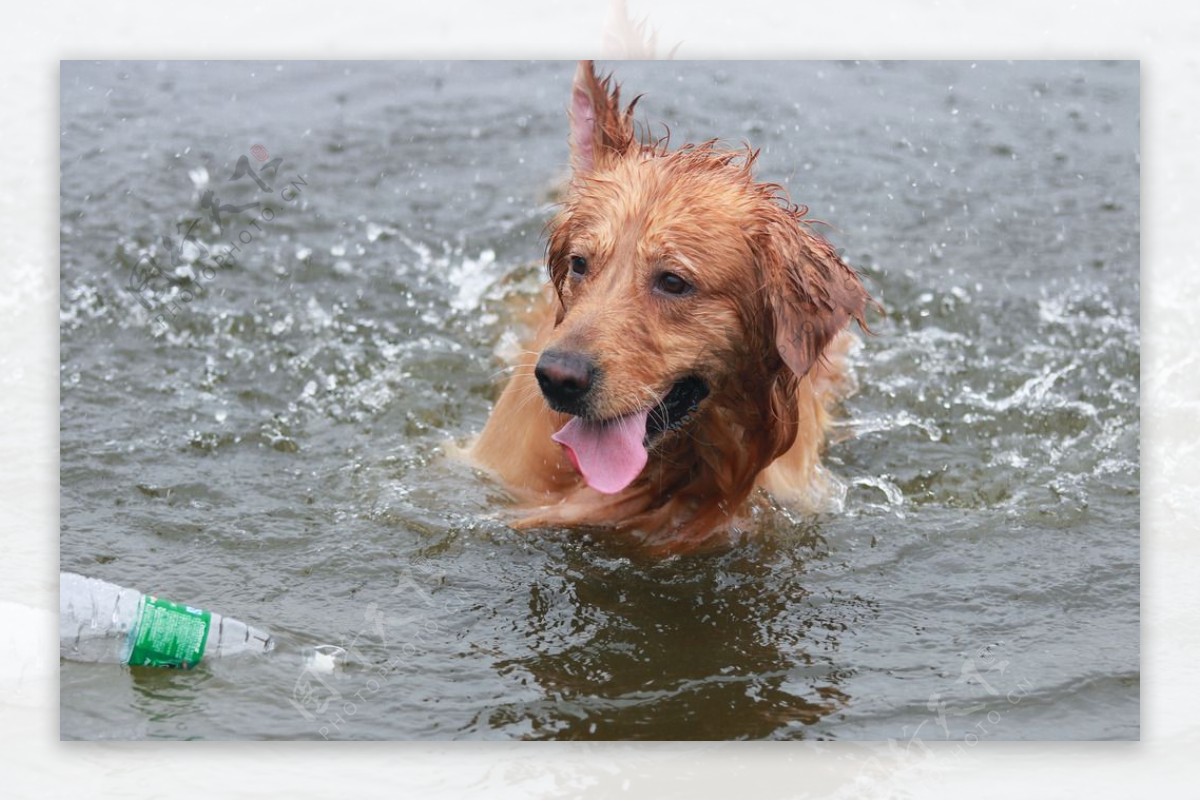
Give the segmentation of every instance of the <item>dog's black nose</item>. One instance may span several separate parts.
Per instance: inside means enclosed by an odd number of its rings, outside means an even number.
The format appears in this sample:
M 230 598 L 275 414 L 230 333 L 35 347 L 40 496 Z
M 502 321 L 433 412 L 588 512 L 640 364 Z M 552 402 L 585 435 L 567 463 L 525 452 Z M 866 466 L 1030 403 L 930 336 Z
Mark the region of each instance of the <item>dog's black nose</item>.
M 595 380 L 597 369 L 592 360 L 581 354 L 549 350 L 542 354 L 535 368 L 535 375 L 542 392 L 551 407 L 556 411 L 577 415 L 581 413 L 583 403 Z

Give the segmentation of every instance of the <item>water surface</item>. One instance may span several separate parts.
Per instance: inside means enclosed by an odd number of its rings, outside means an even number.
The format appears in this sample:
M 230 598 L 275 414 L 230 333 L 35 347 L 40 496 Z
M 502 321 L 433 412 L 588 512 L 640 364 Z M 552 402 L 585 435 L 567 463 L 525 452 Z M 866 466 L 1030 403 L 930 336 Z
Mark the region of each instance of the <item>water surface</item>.
M 762 148 L 758 173 L 809 207 L 888 311 L 854 359 L 862 389 L 846 403 L 826 462 L 848 487 L 842 509 L 812 518 L 763 509 L 750 542 L 726 553 L 654 563 L 632 558 L 617 544 L 568 532 L 517 533 L 502 523 L 503 491 L 443 456 L 443 445 L 483 426 L 512 340 L 511 298 L 537 286 L 545 223 L 566 161 L 565 102 L 574 65 L 559 63 L 64 63 L 61 70 L 61 566 L 212 609 L 270 628 L 282 642 L 275 655 L 214 663 L 186 673 L 63 663 L 61 727 L 63 738 L 516 739 L 896 739 L 904 748 L 935 740 L 1138 738 L 1139 75 L 1136 63 L 633 63 L 616 65 L 646 120 L 668 124 L 675 143 L 717 137 Z M 351 647 L 346 669 L 327 675 L 306 670 L 300 651 L 319 642 Z

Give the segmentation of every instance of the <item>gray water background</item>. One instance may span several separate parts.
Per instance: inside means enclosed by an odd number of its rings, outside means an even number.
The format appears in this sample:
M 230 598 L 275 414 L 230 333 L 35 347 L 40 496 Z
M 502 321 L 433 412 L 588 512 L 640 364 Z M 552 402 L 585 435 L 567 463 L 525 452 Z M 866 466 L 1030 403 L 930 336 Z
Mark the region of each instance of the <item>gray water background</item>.
M 1139 681 L 1139 80 L 1137 63 L 626 63 L 613 66 L 657 135 L 666 122 L 676 143 L 717 137 L 762 148 L 758 172 L 809 207 L 888 311 L 854 358 L 862 389 L 847 402 L 826 462 L 848 487 L 842 510 L 812 518 L 764 510 L 751 542 L 722 554 L 652 563 L 632 557 L 617 544 L 568 532 L 516 533 L 502 523 L 503 492 L 442 454 L 484 424 L 512 335 L 511 296 L 537 286 L 544 224 L 566 161 L 565 110 L 571 63 L 84 63 L 62 64 L 61 304 L 61 566 L 268 626 L 282 643 L 277 653 L 176 672 L 62 663 L 61 736 L 87 739 L 736 738 L 893 739 L 907 749 L 932 740 L 1137 738 Z M 318 642 L 353 646 L 346 669 L 327 675 L 306 670 L 302 650 Z M 217 231 L 201 202 L 205 188 L 231 206 Z M 152 257 L 165 273 L 130 292 Z M 260 174 L 253 144 L 283 162 Z M 234 171 L 241 155 L 270 191 Z M 239 245 L 227 268 L 204 259 Z

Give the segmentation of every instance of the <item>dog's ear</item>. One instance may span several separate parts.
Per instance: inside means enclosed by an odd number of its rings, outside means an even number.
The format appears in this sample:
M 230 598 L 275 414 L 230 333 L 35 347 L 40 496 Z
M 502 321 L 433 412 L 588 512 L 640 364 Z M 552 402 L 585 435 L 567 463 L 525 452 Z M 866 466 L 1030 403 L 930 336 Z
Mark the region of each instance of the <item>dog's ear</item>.
M 603 167 L 613 159 L 626 153 L 634 145 L 633 112 L 636 99 L 623 111 L 620 106 L 620 88 L 608 77 L 600 80 L 591 61 L 580 61 L 575 76 L 569 113 L 571 161 L 575 174 L 586 174 Z
M 780 215 L 781 219 L 771 222 L 760 244 L 758 256 L 764 275 L 768 309 L 768 339 L 773 341 L 781 359 L 798 378 L 806 375 L 831 341 L 852 319 L 869 332 L 864 316 L 867 306 L 874 303 L 856 272 L 844 263 L 827 241 L 811 233 L 791 215 Z

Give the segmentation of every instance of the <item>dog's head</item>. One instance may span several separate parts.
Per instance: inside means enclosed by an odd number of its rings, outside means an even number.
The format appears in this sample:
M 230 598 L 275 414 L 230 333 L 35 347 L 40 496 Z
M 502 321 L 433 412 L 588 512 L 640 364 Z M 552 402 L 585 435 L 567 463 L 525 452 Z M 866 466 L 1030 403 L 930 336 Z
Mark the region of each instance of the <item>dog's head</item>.
M 617 86 L 597 77 L 590 62 L 582 62 L 575 79 L 570 110 L 572 181 L 561 210 L 550 226 L 548 265 L 559 302 L 555 332 L 540 355 L 535 374 L 549 406 L 574 418 L 556 435 L 592 487 L 614 493 L 631 483 L 647 462 L 647 451 L 719 407 L 736 416 L 743 408 L 748 428 L 770 426 L 772 431 L 746 431 L 747 436 L 772 436 L 770 459 L 788 448 L 795 436 L 795 422 L 789 424 L 780 397 L 810 370 L 832 338 L 853 318 L 861 323 L 869 297 L 856 275 L 826 243 L 806 229 L 801 212 L 780 198 L 778 186 L 756 183 L 752 176 L 753 152 L 724 150 L 712 142 L 668 151 L 663 143 L 639 143 L 633 127 L 633 103 L 622 109 Z

